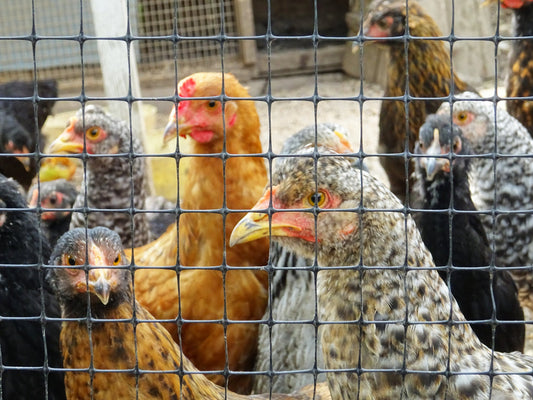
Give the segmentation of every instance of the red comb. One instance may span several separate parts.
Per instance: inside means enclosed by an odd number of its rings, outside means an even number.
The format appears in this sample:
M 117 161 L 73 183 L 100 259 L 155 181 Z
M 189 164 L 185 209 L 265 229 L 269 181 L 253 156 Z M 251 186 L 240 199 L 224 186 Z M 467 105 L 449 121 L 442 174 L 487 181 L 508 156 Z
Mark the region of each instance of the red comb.
M 178 93 L 180 97 L 193 97 L 194 92 L 196 85 L 196 81 L 192 78 L 188 78 L 180 85 Z

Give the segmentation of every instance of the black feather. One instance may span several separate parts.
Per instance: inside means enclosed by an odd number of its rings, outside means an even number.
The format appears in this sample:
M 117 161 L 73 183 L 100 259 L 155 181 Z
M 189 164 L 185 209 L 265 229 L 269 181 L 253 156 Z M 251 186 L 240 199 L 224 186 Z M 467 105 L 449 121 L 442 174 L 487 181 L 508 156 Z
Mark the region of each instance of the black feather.
M 39 233 L 37 219 L 34 212 L 28 208 L 15 182 L 0 175 L 0 265 L 0 314 L 2 318 L 0 322 L 0 341 L 1 363 L 6 367 L 1 375 L 2 399 L 65 399 L 63 372 L 47 372 L 44 368 L 46 359 L 48 367 L 61 368 L 62 360 L 59 348 L 60 323 L 48 321 L 42 318 L 60 318 L 60 310 L 56 299 L 45 280 L 42 264 L 48 262 L 50 251 L 46 238 Z M 41 367 L 33 371 L 7 368 L 9 367 Z M 32 317 L 31 321 L 16 320 L 10 317 Z

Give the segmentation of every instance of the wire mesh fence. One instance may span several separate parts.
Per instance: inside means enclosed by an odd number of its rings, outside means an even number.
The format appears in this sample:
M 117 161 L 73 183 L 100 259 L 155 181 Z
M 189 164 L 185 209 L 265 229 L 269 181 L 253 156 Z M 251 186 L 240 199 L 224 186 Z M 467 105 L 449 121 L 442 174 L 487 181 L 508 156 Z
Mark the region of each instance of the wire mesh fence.
M 129 30 L 122 36 L 98 35 L 97 1 L 65 2 L 56 8 L 44 1 L 7 2 L 0 30 L 0 78 L 5 82 L 23 79 L 29 82 L 0 84 L 0 172 L 19 181 L 0 180 L 0 398 L 242 398 L 253 393 L 259 398 L 532 398 L 533 362 L 528 328 L 531 274 L 529 176 L 533 143 L 526 126 L 528 107 L 508 100 L 529 100 L 528 81 L 533 5 L 530 1 L 485 5 L 495 35 L 464 36 L 455 2 L 441 6 L 451 12 L 450 30 L 442 33 L 420 4 L 407 0 L 339 5 L 359 24 L 348 34 L 325 28 L 324 2 L 317 0 L 293 6 L 294 18 L 312 15 L 310 25 L 275 20 L 284 6 L 277 2 L 134 0 L 124 2 Z M 107 74 L 101 42 L 119 42 L 126 50 L 127 78 L 102 94 L 89 86 Z M 344 54 L 361 78 L 321 73 L 319 54 L 323 46 L 355 43 L 356 56 Z M 300 47 L 312 48 L 312 61 L 301 59 L 301 66 L 314 66 L 311 75 L 277 77 L 273 72 L 277 51 Z M 470 85 L 460 58 L 470 51 L 493 60 L 486 76 Z M 245 82 L 231 68 L 257 50 L 255 71 L 268 71 L 265 76 Z M 379 69 L 380 53 L 371 53 L 381 44 L 390 52 L 383 88 L 364 79 Z M 164 71 L 167 85 L 141 92 L 135 87 L 137 63 L 141 86 Z M 58 83 L 52 79 L 74 81 L 80 92 Z M 146 108 L 139 124 L 137 104 Z M 256 11 L 245 22 L 243 9 Z M 113 111 L 116 104 L 124 106 L 125 114 Z M 255 35 L 241 26 L 255 24 Z M 514 89 L 505 90 L 505 75 Z M 507 57 L 518 59 L 507 69 Z

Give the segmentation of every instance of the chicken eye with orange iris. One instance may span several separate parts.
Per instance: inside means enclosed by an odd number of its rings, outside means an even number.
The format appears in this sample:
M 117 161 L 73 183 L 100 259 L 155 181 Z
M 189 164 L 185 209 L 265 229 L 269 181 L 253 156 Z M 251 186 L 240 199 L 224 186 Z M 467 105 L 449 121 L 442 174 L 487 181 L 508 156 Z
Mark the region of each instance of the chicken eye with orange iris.
M 86 130 L 86 136 L 90 139 L 97 139 L 100 133 L 100 129 L 97 127 L 92 127 Z
M 321 206 L 325 203 L 326 198 L 326 194 L 322 191 L 317 191 L 319 192 L 313 193 L 307 197 L 307 203 L 312 206 L 322 207 Z
M 459 122 L 463 122 L 467 120 L 468 114 L 465 112 L 459 112 L 456 117 L 457 121 Z

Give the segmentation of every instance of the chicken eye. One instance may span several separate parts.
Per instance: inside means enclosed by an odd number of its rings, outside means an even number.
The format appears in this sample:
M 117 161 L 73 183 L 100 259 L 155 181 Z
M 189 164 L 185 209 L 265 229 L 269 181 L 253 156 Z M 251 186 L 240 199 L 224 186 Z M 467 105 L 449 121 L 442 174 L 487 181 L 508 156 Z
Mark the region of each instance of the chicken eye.
M 113 264 L 114 266 L 115 264 L 115 266 L 120 264 L 121 260 L 121 256 L 120 254 L 114 259 Z
M 86 130 L 86 136 L 91 139 L 95 139 L 99 136 L 100 130 L 98 127 L 92 127 Z
M 459 112 L 456 116 L 456 118 L 458 122 L 462 122 L 466 121 L 468 116 L 466 112 Z
M 210 108 L 214 108 L 216 105 L 216 101 L 212 100 L 208 102 L 208 107 Z
M 74 266 L 76 265 L 76 261 L 75 257 L 74 257 L 70 255 L 64 255 L 63 258 L 63 265 L 67 265 Z
M 308 196 L 307 201 L 309 205 L 313 206 L 317 206 L 319 207 L 323 205 L 326 199 L 326 195 L 323 191 L 319 191 L 317 192 L 312 194 Z
M 54 193 L 52 196 L 51 194 L 49 201 L 51 205 L 56 205 L 57 201 L 57 197 Z

